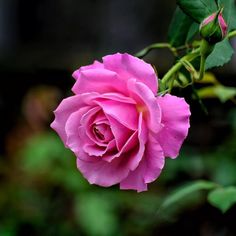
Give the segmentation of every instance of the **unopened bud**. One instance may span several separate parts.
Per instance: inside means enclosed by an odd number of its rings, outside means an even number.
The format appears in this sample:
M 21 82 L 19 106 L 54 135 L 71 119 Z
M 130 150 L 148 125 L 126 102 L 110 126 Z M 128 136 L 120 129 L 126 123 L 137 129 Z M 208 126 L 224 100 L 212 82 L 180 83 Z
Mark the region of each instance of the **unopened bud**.
M 223 40 L 225 37 L 227 33 L 227 29 L 228 27 L 224 19 L 222 14 L 223 8 L 219 10 L 219 11 L 212 14 L 203 20 L 203 21 L 200 25 L 200 33 L 201 35 L 208 43 L 213 44 L 214 44 Z

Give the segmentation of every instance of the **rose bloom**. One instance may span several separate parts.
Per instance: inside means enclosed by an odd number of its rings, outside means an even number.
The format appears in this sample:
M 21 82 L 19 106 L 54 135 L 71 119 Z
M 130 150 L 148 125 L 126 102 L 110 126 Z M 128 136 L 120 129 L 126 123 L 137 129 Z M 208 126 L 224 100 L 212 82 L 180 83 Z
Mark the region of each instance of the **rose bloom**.
M 181 146 L 188 133 L 190 112 L 189 107 L 185 100 L 168 94 L 164 96 L 157 96 L 158 82 L 155 72 L 151 66 L 143 61 L 128 54 L 117 54 L 105 56 L 102 63 L 96 61 L 91 65 L 82 67 L 74 72 L 73 76 L 76 81 L 72 89 L 75 95 L 63 100 L 55 111 L 55 119 L 51 126 L 59 135 L 66 146 L 74 152 L 77 158 L 77 167 L 90 184 L 95 184 L 106 187 L 120 183 L 120 189 L 133 189 L 139 192 L 147 190 L 147 184 L 157 179 L 163 168 L 166 157 L 176 158 Z

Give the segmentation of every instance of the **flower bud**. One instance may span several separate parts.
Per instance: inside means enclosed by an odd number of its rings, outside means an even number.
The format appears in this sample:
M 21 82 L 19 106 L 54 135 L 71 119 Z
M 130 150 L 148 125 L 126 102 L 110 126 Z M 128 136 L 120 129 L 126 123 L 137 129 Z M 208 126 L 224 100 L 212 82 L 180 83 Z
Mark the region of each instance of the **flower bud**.
M 222 7 L 219 11 L 212 14 L 203 20 L 203 21 L 200 25 L 200 33 L 203 38 L 206 39 L 207 42 L 211 44 L 214 44 L 223 40 L 225 37 L 227 33 L 227 29 L 228 27 L 224 19 L 222 13 L 223 9 Z

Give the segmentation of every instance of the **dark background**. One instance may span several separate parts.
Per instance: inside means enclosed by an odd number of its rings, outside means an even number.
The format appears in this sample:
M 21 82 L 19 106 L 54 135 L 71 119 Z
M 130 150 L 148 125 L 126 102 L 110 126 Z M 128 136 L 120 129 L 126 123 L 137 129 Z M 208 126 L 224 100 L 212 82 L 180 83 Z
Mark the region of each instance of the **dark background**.
M 118 191 L 117 187 L 106 189 L 88 185 L 76 169 L 73 154 L 66 151 L 57 136 L 50 130 L 49 125 L 53 118 L 53 111 L 62 98 L 69 95 L 73 81 L 71 73 L 80 66 L 90 64 L 95 60 L 100 60 L 103 55 L 119 52 L 126 52 L 133 54 L 152 43 L 166 41 L 168 26 L 175 8 L 175 1 L 110 0 L 0 0 L 0 125 L 0 235 L 129 235 L 232 235 L 236 234 L 234 223 L 236 215 L 235 206 L 224 215 L 218 210 L 206 202 L 206 194 L 192 196 L 183 204 L 173 207 L 177 210 L 167 214 L 163 213 L 156 214 L 163 199 L 175 187 L 190 180 L 201 179 L 209 179 L 225 184 L 236 184 L 235 115 L 235 105 L 230 101 L 224 104 L 215 99 L 203 101 L 210 114 L 206 115 L 197 101 L 193 100 L 189 91 L 177 93 L 186 96 L 192 110 L 191 129 L 183 151 L 177 160 L 168 162 L 169 167 L 160 179 L 150 186 L 150 192 L 138 194 L 130 191 Z M 155 65 L 161 77 L 173 63 L 172 55 L 167 50 L 158 50 L 149 54 L 144 60 Z M 223 84 L 235 86 L 236 60 L 235 55 L 227 66 L 213 71 Z M 235 39 L 232 43 L 236 45 Z
M 61 0 L 57 1 L 53 0 L 1 0 L 0 5 L 0 75 L 2 83 L 0 90 L 0 113 L 6 115 L 0 117 L 4 125 L 1 132 L 5 134 L 15 121 L 16 115 L 19 109 L 22 98 L 27 91 L 33 86 L 41 84 L 49 84 L 61 87 L 64 91 L 69 88 L 73 81 L 71 78 L 71 73 L 80 66 L 92 63 L 95 59 L 100 60 L 103 55 L 119 52 L 123 52 L 134 53 L 151 43 L 165 40 L 168 24 L 175 6 L 174 1 L 167 1 L 164 3 L 152 0 L 147 4 L 143 1 L 139 0 L 132 1 L 88 0 Z M 161 52 L 158 62 L 163 70 L 163 65 L 170 65 L 167 60 L 163 60 L 163 53 Z M 3 141 L 1 136 L 1 151 L 3 148 Z

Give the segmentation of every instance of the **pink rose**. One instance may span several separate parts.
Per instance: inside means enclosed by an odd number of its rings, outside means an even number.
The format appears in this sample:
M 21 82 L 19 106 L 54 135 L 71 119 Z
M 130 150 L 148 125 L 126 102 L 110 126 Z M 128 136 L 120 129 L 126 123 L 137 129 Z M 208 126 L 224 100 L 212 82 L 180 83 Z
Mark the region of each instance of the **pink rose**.
M 89 183 L 107 187 L 119 183 L 121 189 L 133 189 L 139 192 L 147 190 L 147 184 L 153 182 L 160 174 L 164 165 L 165 156 L 173 158 L 177 157 L 180 148 L 188 133 L 190 112 L 189 107 L 185 100 L 171 95 L 157 96 L 158 80 L 152 66 L 139 59 L 127 54 L 118 54 L 105 56 L 102 63 L 96 61 L 91 65 L 82 67 L 74 72 L 73 76 L 76 80 L 72 89 L 75 95 L 63 100 L 55 112 L 55 120 L 50 126 L 59 134 L 65 145 L 73 151 L 77 158 L 77 166 Z

